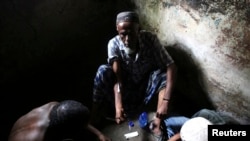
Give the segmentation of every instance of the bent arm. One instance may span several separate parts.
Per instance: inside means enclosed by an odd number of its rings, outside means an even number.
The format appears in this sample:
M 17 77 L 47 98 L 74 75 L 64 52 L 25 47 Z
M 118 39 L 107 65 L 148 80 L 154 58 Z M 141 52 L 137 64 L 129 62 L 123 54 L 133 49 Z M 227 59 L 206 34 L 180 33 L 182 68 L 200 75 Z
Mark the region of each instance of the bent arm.
M 166 99 L 170 99 L 170 97 L 174 87 L 176 78 L 176 73 L 177 69 L 175 63 L 173 63 L 169 65 L 167 69 L 167 70 L 166 74 L 167 72 L 166 90 L 163 98 Z
M 171 94 L 174 88 L 175 79 L 177 78 L 175 78 L 176 72 L 176 65 L 173 63 L 169 65 L 166 72 L 166 78 L 167 76 L 166 82 L 166 86 L 165 90 L 160 92 L 159 97 L 159 101 L 158 105 L 157 114 L 156 116 L 159 118 L 164 118 L 160 116 L 165 115 L 166 115 L 168 110 L 168 104 L 171 97 Z
M 116 76 L 117 81 L 114 87 L 114 93 L 115 101 L 116 117 L 116 121 L 118 124 L 124 120 L 123 114 L 124 114 L 122 102 L 122 80 L 121 76 L 119 63 L 117 59 L 115 62 L 114 60 L 112 67 L 114 72 Z
M 167 140 L 170 141 L 181 141 L 180 133 L 178 133 L 176 134 Z
M 87 129 L 91 132 L 97 136 L 100 141 L 111 141 L 111 139 L 107 137 L 100 131 L 96 128 L 90 124 L 88 124 Z

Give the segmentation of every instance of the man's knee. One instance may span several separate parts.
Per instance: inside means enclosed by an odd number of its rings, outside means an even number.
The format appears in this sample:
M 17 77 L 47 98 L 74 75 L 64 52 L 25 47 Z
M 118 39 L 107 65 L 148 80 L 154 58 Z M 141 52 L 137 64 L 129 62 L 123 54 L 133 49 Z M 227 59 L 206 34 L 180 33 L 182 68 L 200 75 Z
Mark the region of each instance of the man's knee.
M 202 109 L 200 110 L 193 115 L 192 117 L 204 117 L 211 116 L 214 111 L 207 109 Z
M 101 78 L 109 78 L 109 79 L 113 77 L 114 77 L 114 73 L 112 67 L 111 66 L 107 64 L 102 64 L 104 65 L 100 65 L 97 71 L 96 77 L 100 79 Z

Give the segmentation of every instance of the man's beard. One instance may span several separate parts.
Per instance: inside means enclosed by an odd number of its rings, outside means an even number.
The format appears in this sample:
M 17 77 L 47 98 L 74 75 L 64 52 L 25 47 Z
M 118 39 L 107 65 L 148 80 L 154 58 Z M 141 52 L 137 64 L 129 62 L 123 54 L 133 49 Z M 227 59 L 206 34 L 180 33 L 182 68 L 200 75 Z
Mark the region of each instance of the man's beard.
M 124 50 L 127 55 L 130 55 L 135 53 L 136 51 L 136 49 L 132 49 L 128 47 L 125 47 Z

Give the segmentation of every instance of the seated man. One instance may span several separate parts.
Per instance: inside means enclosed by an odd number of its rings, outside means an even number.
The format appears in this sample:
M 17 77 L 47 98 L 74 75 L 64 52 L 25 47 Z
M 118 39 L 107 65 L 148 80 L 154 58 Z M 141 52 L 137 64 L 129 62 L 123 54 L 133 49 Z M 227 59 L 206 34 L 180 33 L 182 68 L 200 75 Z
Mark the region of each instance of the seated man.
M 10 132 L 8 141 L 61 141 L 65 140 L 70 141 L 84 140 L 83 135 L 87 132 L 83 132 L 87 129 L 96 135 L 100 141 L 112 141 L 104 135 L 98 130 L 94 127 L 88 123 L 89 117 L 89 112 L 88 108 L 79 102 L 72 100 L 64 100 L 66 101 L 59 102 L 53 101 L 55 102 L 50 102 L 39 107 L 35 108 L 28 113 L 19 118 L 15 123 L 12 128 L 11 132 Z
M 195 140 L 203 141 L 207 140 L 207 129 L 208 125 L 225 125 L 236 124 L 240 124 L 240 123 L 231 117 L 220 112 L 214 111 L 216 110 L 205 109 L 201 109 L 201 110 L 195 113 L 192 117 L 188 119 L 189 118 L 184 119 L 183 117 L 181 118 L 175 117 L 171 117 L 171 121 L 167 121 L 169 120 L 169 118 L 165 120 L 165 122 L 166 126 L 170 126 L 167 131 L 169 139 L 168 141 L 177 141 L 186 140 L 193 141 L 191 140 L 197 141 Z M 179 120 L 182 119 L 181 121 Z M 173 127 L 175 128 L 170 128 Z
M 107 64 L 102 64 L 98 69 L 94 79 L 93 102 L 92 114 L 93 112 L 92 124 L 97 124 L 101 119 L 97 119 L 103 115 L 96 116 L 101 110 L 106 103 L 109 107 L 110 112 L 112 107 L 115 114 L 116 123 L 119 124 L 126 120 L 127 117 L 131 117 L 137 114 L 137 111 L 141 111 L 141 107 L 147 106 L 155 97 L 157 102 L 155 106 L 156 114 L 157 118 L 153 121 L 156 127 L 152 131 L 156 136 L 160 136 L 164 140 L 162 132 L 160 128 L 163 119 L 168 113 L 168 105 L 173 91 L 175 80 L 175 76 L 177 68 L 173 59 L 165 48 L 160 42 L 157 36 L 150 32 L 141 29 L 139 20 L 139 16 L 136 12 L 130 11 L 124 11 L 117 14 L 116 25 L 117 35 L 110 39 L 107 46 Z

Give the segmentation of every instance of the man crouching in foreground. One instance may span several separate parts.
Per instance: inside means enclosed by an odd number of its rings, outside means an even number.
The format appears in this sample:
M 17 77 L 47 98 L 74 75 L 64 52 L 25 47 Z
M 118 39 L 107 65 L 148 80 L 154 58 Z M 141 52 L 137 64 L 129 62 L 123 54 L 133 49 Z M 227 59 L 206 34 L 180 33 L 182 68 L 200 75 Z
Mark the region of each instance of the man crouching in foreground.
M 34 109 L 29 112 L 18 119 L 13 126 L 11 131 L 9 137 L 8 141 L 66 141 L 70 141 L 85 140 L 86 138 L 84 136 L 86 132 L 85 128 L 96 135 L 100 141 L 112 141 L 104 135 L 97 129 L 88 123 L 89 119 L 89 109 L 81 103 L 73 100 L 65 100 L 61 102 L 50 102 Z

